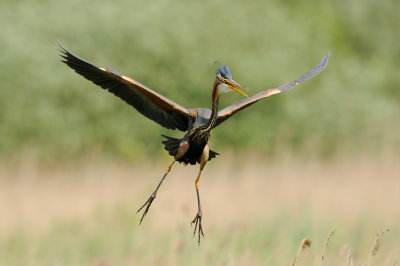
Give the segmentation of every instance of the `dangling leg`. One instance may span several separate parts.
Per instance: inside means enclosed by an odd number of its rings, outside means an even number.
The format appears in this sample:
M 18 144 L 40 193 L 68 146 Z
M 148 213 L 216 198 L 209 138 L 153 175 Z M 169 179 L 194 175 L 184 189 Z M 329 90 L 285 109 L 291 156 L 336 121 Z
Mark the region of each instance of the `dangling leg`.
M 202 213 L 200 201 L 199 190 L 198 185 L 199 187 L 199 182 L 200 176 L 204 167 L 208 160 L 209 156 L 209 148 L 207 144 L 204 148 L 203 152 L 200 159 L 200 168 L 195 184 L 197 194 L 198 208 L 198 212 L 191 224 L 195 223 L 194 234 L 195 237 L 196 231 L 198 232 L 198 245 L 200 245 L 200 240 L 201 234 L 204 238 L 204 235 L 202 227 Z
M 137 212 L 140 212 L 146 205 L 146 208 L 141 218 L 140 223 L 140 225 L 143 219 L 146 215 L 153 201 L 156 197 L 157 192 L 162 183 L 167 175 L 170 171 L 173 164 L 183 156 L 187 151 L 189 147 L 189 142 L 187 137 L 185 136 L 180 142 L 179 147 L 175 156 L 174 157 L 174 161 L 170 164 L 166 170 L 166 171 L 160 182 L 153 193 L 152 193 L 150 197 Z
M 139 222 L 140 225 L 143 219 L 146 215 L 153 201 L 156 197 L 157 192 L 162 183 L 167 175 L 170 171 L 172 166 L 176 161 L 175 159 L 168 167 L 166 170 L 166 171 L 158 185 L 155 190 L 151 195 L 149 198 L 137 212 L 137 213 L 140 212 L 146 205 L 146 209 L 145 209 L 143 214 L 140 220 L 140 224 Z

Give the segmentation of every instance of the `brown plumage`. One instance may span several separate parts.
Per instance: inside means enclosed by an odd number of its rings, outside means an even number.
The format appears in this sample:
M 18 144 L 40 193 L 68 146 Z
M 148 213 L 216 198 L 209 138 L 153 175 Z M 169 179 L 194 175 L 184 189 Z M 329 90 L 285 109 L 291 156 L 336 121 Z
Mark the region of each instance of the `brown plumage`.
M 207 161 L 219 154 L 211 150 L 208 146 L 211 130 L 239 111 L 262 99 L 281 92 L 287 91 L 304 81 L 313 77 L 321 72 L 328 63 L 329 53 L 310 71 L 293 81 L 276 88 L 260 92 L 250 97 L 238 101 L 219 111 L 218 106 L 219 97 L 222 93 L 234 90 L 246 96 L 240 89 L 245 87 L 233 80 L 229 67 L 222 64 L 218 65 L 216 76 L 212 91 L 212 109 L 203 108 L 187 109 L 129 77 L 125 76 L 110 68 L 99 67 L 74 55 L 60 45 L 62 61 L 78 73 L 95 84 L 107 90 L 123 100 L 148 118 L 169 129 L 176 129 L 187 132 L 182 138 L 163 136 L 167 139 L 163 141 L 164 147 L 174 159 L 167 169 L 159 184 L 150 197 L 138 211 L 146 207 L 139 223 L 141 223 L 156 196 L 158 190 L 175 161 L 186 164 L 200 164 L 200 169 L 195 183 L 198 202 L 198 211 L 192 223 L 195 223 L 194 234 L 198 233 L 198 243 L 200 243 L 200 237 L 203 233 L 202 224 L 202 214 L 198 187 L 200 175 Z

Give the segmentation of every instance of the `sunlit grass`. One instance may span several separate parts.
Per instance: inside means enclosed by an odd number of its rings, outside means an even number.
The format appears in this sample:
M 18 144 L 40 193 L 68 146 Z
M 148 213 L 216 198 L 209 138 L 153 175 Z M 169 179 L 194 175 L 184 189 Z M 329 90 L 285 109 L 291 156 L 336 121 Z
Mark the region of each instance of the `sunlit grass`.
M 29 229 L 12 231 L 0 236 L 0 265 L 113 265 L 204 265 L 217 264 L 242 265 L 248 263 L 255 265 L 289 265 L 302 238 L 307 237 L 312 243 L 310 247 L 298 254 L 296 265 L 318 265 L 323 253 L 323 265 L 344 265 L 351 248 L 353 259 L 357 264 L 371 262 L 367 265 L 392 265 L 398 258 L 395 252 L 399 244 L 398 239 L 393 234 L 400 232 L 398 226 L 381 239 L 380 251 L 372 255 L 371 248 L 375 243 L 376 227 L 370 222 L 360 230 L 357 223 L 352 225 L 335 222 L 339 228 L 322 253 L 328 228 L 332 223 L 315 218 L 306 218 L 296 217 L 295 223 L 292 215 L 286 215 L 291 210 L 283 210 L 281 215 L 272 220 L 259 219 L 240 225 L 229 226 L 231 221 L 227 220 L 226 225 L 222 224 L 208 229 L 201 245 L 197 248 L 197 241 L 192 237 L 189 223 L 174 220 L 178 225 L 162 230 L 155 230 L 147 225 L 138 226 L 138 218 L 133 207 L 125 204 L 115 206 L 113 211 L 96 211 L 87 219 L 70 219 L 54 222 L 44 231 L 35 232 Z M 353 241 L 363 238 L 365 242 Z
M 277 161 L 248 161 L 239 167 L 238 161 L 224 160 L 222 167 L 212 164 L 206 168 L 200 183 L 203 212 L 204 237 L 199 248 L 190 223 L 196 211 L 196 201 L 194 181 L 197 168 L 178 166 L 173 168 L 143 223 L 139 226 L 140 214 L 135 213 L 156 184 L 164 166 L 145 163 L 134 166 L 119 164 L 92 162 L 88 164 L 46 169 L 28 165 L 2 167 L 0 193 L 0 265 L 220 265 L 290 265 L 297 253 L 295 265 L 338 265 L 366 265 L 392 265 L 399 260 L 398 251 L 400 244 L 398 236 L 400 229 L 398 203 L 400 199 L 398 174 L 399 168 L 395 159 L 376 160 L 376 159 L 305 162 L 295 159 L 283 158 Z M 299 245 L 304 238 L 312 242 L 310 247 L 299 252 Z M 328 233 L 335 228 L 335 235 Z M 387 227 L 390 231 L 382 234 Z

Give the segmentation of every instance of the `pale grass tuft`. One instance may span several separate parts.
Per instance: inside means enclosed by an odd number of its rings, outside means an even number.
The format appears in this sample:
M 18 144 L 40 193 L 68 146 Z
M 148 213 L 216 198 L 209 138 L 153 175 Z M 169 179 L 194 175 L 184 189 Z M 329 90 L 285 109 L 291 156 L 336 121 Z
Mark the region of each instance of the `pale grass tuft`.
M 354 261 L 353 250 L 350 248 L 349 248 L 346 261 L 346 266 L 352 266 L 354 265 Z
M 293 259 L 291 264 L 289 265 L 291 266 L 295 266 L 297 259 L 300 255 L 303 249 L 304 250 L 306 248 L 311 246 L 312 241 L 310 239 L 304 238 L 301 242 L 296 255 Z
M 329 233 L 324 245 L 322 252 L 320 264 L 321 265 L 323 264 L 324 256 L 328 243 L 331 237 L 332 237 L 335 232 L 335 230 L 331 230 Z
M 349 246 L 348 244 L 344 244 L 341 249 L 340 252 L 340 256 L 346 256 L 346 260 L 345 265 L 348 266 L 353 266 L 354 264 L 354 260 L 353 251 Z
M 369 266 L 371 262 L 373 255 L 374 257 L 379 249 L 380 245 L 380 240 L 384 234 L 384 233 L 389 231 L 389 229 L 387 229 L 377 234 L 376 238 L 371 248 L 371 249 L 368 261 L 366 265 Z
M 352 249 L 348 247 L 347 249 L 346 264 L 344 265 L 349 266 L 353 266 L 354 264 L 354 258 L 353 251 Z

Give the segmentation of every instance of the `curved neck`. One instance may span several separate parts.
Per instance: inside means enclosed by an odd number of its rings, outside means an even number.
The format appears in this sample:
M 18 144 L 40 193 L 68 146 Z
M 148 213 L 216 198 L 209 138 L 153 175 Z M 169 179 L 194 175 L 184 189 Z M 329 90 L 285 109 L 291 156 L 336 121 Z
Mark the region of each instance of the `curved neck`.
M 218 109 L 219 97 L 218 86 L 219 82 L 216 80 L 215 80 L 212 93 L 212 110 L 211 115 L 208 121 L 201 129 L 207 131 L 212 129 L 216 122 L 218 114 Z

